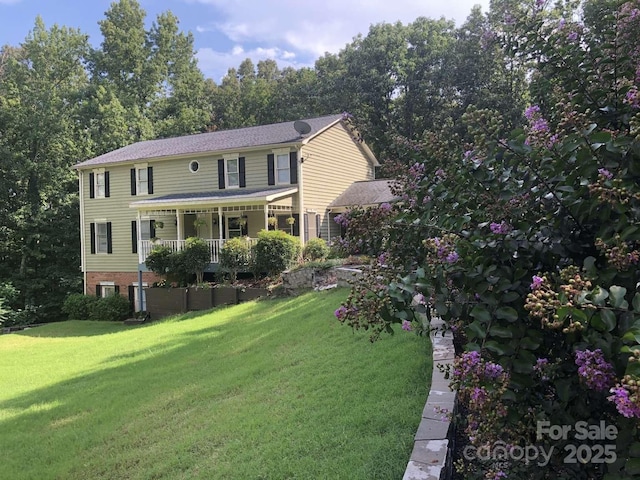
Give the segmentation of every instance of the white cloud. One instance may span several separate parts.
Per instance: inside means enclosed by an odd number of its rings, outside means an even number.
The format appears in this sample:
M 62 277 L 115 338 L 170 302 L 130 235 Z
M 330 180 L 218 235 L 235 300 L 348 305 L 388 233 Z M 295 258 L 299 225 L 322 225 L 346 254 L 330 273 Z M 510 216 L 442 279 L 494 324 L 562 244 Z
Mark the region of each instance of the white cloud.
M 214 6 L 224 17 L 224 21 L 211 23 L 206 29 L 212 28 L 222 33 L 235 42 L 268 43 L 318 56 L 328 52 L 336 53 L 348 43 L 359 33 L 366 35 L 371 24 L 400 21 L 407 24 L 420 16 L 453 19 L 459 24 L 463 22 L 474 4 L 482 4 L 484 11 L 488 8 L 489 0 L 351 0 L 325 0 L 321 2 L 303 2 L 291 0 L 271 1 L 241 0 L 185 0 Z
M 306 66 L 312 66 L 302 64 L 294 61 L 296 56 L 294 52 L 285 51 L 276 47 L 262 48 L 264 47 L 258 47 L 254 49 L 246 50 L 241 45 L 236 45 L 230 51 L 224 52 L 217 51 L 211 48 L 200 48 L 196 54 L 199 67 L 205 75 L 219 83 L 230 67 L 231 66 L 237 68 L 244 59 L 249 58 L 256 64 L 261 60 L 272 59 L 276 61 L 280 69 L 288 67 L 300 68 Z
M 228 40 L 228 44 L 236 45 L 232 48 L 226 45 L 220 48 L 225 42 L 216 41 L 217 48 L 203 46 L 204 36 L 200 42 L 201 47 L 197 54 L 200 66 L 205 74 L 219 81 L 231 65 L 237 67 L 247 56 L 255 62 L 266 58 L 273 58 L 281 68 L 288 66 L 299 68 L 303 66 L 312 66 L 315 60 L 327 52 L 336 53 L 360 33 L 366 36 L 371 25 L 383 22 L 392 23 L 400 21 L 406 24 L 421 16 L 437 19 L 442 17 L 455 20 L 458 25 L 462 24 L 475 4 L 480 4 L 484 12 L 488 10 L 489 0 L 325 0 L 321 2 L 304 2 L 292 0 L 181 0 L 187 3 L 198 3 L 211 6 L 217 20 L 206 22 L 204 18 L 195 30 L 200 33 L 217 34 Z

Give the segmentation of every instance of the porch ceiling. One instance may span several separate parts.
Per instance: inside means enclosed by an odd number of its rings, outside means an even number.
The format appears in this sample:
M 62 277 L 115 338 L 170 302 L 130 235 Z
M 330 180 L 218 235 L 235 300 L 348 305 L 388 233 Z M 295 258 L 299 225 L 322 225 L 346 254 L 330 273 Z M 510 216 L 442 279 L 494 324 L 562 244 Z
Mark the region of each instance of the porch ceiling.
M 209 208 L 256 205 L 266 205 L 271 202 L 285 198 L 298 192 L 298 187 L 281 187 L 279 188 L 241 189 L 231 189 L 219 190 L 211 192 L 185 193 L 172 194 L 155 198 L 135 201 L 129 204 L 130 208 L 141 211 L 158 210 L 184 210 L 191 209 L 203 211 Z

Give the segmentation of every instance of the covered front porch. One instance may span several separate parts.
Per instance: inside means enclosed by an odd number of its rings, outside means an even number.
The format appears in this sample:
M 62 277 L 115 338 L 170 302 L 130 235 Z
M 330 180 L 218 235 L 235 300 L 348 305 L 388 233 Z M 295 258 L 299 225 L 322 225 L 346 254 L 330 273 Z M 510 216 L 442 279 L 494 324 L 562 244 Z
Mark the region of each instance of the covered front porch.
M 203 238 L 209 247 L 212 265 L 219 263 L 219 254 L 226 240 L 237 237 L 248 237 L 250 242 L 256 242 L 259 230 L 279 229 L 295 235 L 299 235 L 299 215 L 296 209 L 296 196 L 298 189 L 294 188 L 236 190 L 174 195 L 132 202 L 129 207 L 137 210 L 136 229 L 136 241 L 140 265 L 144 264 L 148 255 L 156 245 L 168 246 L 173 252 L 183 249 L 187 238 L 196 237 Z

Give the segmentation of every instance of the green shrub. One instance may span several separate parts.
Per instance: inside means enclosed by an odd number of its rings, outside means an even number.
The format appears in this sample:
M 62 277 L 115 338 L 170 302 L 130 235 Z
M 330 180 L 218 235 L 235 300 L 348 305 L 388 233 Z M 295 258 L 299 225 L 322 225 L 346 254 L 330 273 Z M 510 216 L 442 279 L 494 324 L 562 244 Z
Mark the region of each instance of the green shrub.
M 303 248 L 303 258 L 306 260 L 316 261 L 317 260 L 323 260 L 328 257 L 329 253 L 329 248 L 326 243 L 326 241 L 320 238 L 311 238 Z
M 189 237 L 185 243 L 185 249 L 178 253 L 182 263 L 181 267 L 187 276 L 194 274 L 196 275 L 196 283 L 199 284 L 203 283 L 203 278 L 204 270 L 211 261 L 211 256 L 209 247 L 203 239 L 196 237 Z
M 170 269 L 171 263 L 171 257 L 173 254 L 172 250 L 167 246 L 162 246 L 161 245 L 153 247 L 145 262 L 148 269 L 157 274 L 163 276 L 167 275 Z
M 125 297 L 115 294 L 107 297 L 98 299 L 94 304 L 91 310 L 90 317 L 91 320 L 107 321 L 120 321 L 126 319 L 130 313 L 130 303 Z
M 82 320 L 86 320 L 90 318 L 92 310 L 99 299 L 94 296 L 90 296 L 76 293 L 68 296 L 65 300 L 62 307 L 62 311 L 67 315 L 69 319 Z
M 262 230 L 258 235 L 258 241 L 255 247 L 255 270 L 261 272 L 265 272 L 270 276 L 277 276 L 292 265 L 300 255 L 301 248 L 299 239 L 284 232 L 279 230 L 269 231 Z
M 251 256 L 251 243 L 241 238 L 234 238 L 225 242 L 220 252 L 220 268 L 221 270 L 229 273 L 231 282 L 236 280 L 238 272 L 249 269 Z

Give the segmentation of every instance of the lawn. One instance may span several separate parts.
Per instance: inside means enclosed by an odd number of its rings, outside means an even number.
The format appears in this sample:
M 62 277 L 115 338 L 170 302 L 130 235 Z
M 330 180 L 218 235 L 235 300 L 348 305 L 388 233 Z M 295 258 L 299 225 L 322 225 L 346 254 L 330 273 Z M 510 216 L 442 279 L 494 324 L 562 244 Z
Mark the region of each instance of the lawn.
M 71 321 L 39 327 L 16 334 L 0 336 L 0 479 L 243 479 L 346 479 L 401 479 L 427 394 L 430 371 L 430 348 L 427 340 L 402 331 L 371 344 L 366 333 L 353 333 L 334 319 L 333 311 L 346 296 L 345 289 L 331 292 L 310 293 L 297 298 L 253 302 L 214 310 L 204 314 L 190 314 L 147 325 L 127 327 L 119 323 Z

